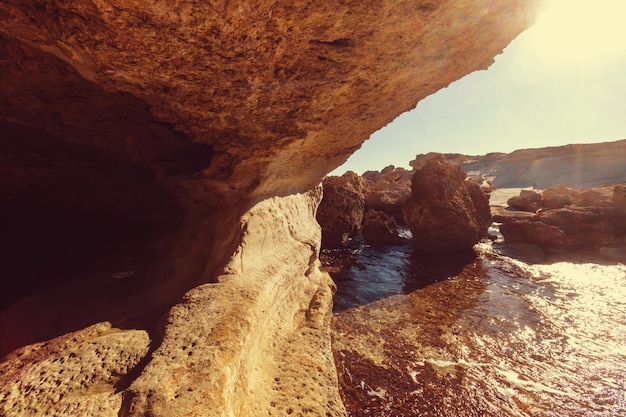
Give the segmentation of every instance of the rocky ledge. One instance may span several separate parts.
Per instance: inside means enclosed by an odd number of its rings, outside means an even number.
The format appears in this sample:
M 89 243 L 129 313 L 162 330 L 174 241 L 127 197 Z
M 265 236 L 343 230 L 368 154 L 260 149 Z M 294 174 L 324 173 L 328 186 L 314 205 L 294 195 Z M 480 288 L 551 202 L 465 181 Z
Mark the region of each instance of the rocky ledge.
M 596 187 L 587 189 L 575 189 L 565 186 L 556 186 L 540 192 L 528 190 L 523 190 L 519 195 L 508 200 L 509 207 L 516 210 L 499 210 L 496 220 L 502 222 L 500 229 L 507 243 L 518 244 L 518 243 L 534 245 L 550 253 L 565 254 L 573 252 L 595 252 L 614 260 L 626 261 L 626 195 L 626 184 Z M 527 213 L 527 215 L 518 215 L 519 211 Z
M 366 1 L 352 2 L 199 1 L 135 2 L 117 0 L 37 1 L 6 0 L 0 3 L 0 167 L 1 247 L 4 256 L 0 310 L 0 382 L 0 415 L 136 416 L 343 415 L 327 329 L 333 283 L 317 268 L 320 233 L 314 217 L 321 195 L 316 186 L 325 174 L 341 164 L 370 135 L 427 96 L 468 73 L 488 67 L 495 56 L 530 23 L 535 2 L 523 0 Z

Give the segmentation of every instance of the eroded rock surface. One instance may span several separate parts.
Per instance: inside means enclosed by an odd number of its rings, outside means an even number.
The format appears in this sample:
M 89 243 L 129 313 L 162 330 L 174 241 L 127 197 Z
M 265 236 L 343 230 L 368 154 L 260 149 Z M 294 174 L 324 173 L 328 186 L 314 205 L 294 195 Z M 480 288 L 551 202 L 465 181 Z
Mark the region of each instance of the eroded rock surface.
M 411 197 L 404 206 L 404 217 L 413 234 L 414 244 L 418 250 L 428 253 L 451 253 L 469 249 L 487 234 L 491 219 L 488 196 L 482 192 L 478 184 L 472 181 L 466 181 L 466 174 L 457 163 L 446 162 L 444 155 L 437 154 L 432 156 L 420 169 L 416 169 L 412 181 L 412 192 Z
M 322 246 L 330 248 L 340 246 L 350 238 L 359 233 L 362 227 L 365 211 L 365 180 L 351 170 L 340 176 L 332 176 L 325 178 L 323 182 L 324 196 L 317 212 L 317 220 L 322 228 Z
M 381 211 L 393 217 L 397 222 L 404 223 L 402 215 L 402 207 L 411 195 L 411 180 L 413 172 L 400 167 L 395 167 L 391 165 L 380 171 L 368 171 L 363 173 L 363 177 L 367 182 L 367 190 L 365 196 L 365 201 L 367 208 L 374 210 Z
M 0 382 L 2 386 L 0 393 L 0 411 L 7 416 L 40 415 L 44 416 L 69 415 L 117 416 L 122 403 L 122 396 L 120 392 L 133 370 L 138 367 L 149 350 L 150 340 L 146 332 L 141 330 L 125 330 L 112 328 L 110 323 L 100 323 L 75 333 L 70 333 L 49 342 L 35 344 L 15 351 L 0 364 Z
M 1 249 L 8 261 L 3 266 L 0 329 L 2 364 L 1 413 L 21 416 L 34 410 L 56 415 L 173 415 L 222 415 L 343 415 L 337 395 L 327 333 L 331 285 L 316 267 L 320 233 L 312 228 L 319 197 L 313 189 L 327 172 L 338 166 L 373 133 L 424 98 L 471 71 L 482 69 L 532 20 L 533 1 L 490 0 L 315 3 L 216 1 L 133 2 L 116 0 L 34 1 L 7 0 L 0 3 L 0 193 Z M 93 357 L 80 341 L 89 339 L 108 346 L 108 359 Z M 93 327 L 107 323 L 119 333 L 93 337 Z M 70 375 L 85 386 L 47 384 Z M 37 398 L 28 398 L 28 380 L 40 385 Z M 91 366 L 76 366 L 72 353 Z M 45 339 L 56 349 L 38 348 Z M 29 358 L 26 369 L 19 354 Z

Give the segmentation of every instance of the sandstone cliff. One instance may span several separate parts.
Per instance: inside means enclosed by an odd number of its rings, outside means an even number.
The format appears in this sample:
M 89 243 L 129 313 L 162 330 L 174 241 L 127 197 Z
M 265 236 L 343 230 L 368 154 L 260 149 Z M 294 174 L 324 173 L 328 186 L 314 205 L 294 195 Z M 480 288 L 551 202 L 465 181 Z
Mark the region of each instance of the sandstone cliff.
M 211 415 L 342 415 L 327 333 L 332 285 L 316 266 L 320 235 L 314 219 L 320 192 L 313 189 L 323 176 L 343 162 L 369 135 L 421 100 L 469 72 L 486 68 L 507 43 L 529 24 L 535 1 L 493 0 L 298 2 L 77 0 L 72 2 L 7 0 L 0 3 L 0 196 L 3 264 L 0 333 L 4 358 L 0 368 L 0 414 L 14 416 L 31 414 L 120 416 Z
M 626 140 L 592 144 L 580 144 L 532 149 L 520 149 L 508 154 L 502 153 L 492 153 L 480 156 L 474 156 L 458 154 L 445 154 L 446 158 L 462 165 L 464 170 L 473 176 L 481 176 L 490 178 L 494 185 L 500 188 L 512 188 L 534 186 L 542 189 L 561 184 L 581 188 L 626 181 Z M 414 167 L 420 167 L 423 156 L 419 156 L 409 164 Z

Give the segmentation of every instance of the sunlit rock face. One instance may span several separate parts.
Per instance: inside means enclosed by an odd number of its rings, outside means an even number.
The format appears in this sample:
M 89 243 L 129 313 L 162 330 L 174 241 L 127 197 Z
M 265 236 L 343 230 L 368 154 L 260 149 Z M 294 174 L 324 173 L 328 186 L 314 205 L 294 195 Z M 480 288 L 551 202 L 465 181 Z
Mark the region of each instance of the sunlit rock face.
M 626 139 L 612 142 L 588 144 L 579 144 L 531 149 L 520 149 L 510 153 L 491 153 L 480 156 L 456 154 L 444 154 L 448 160 L 461 164 L 468 174 L 486 177 L 498 188 L 536 187 L 542 189 L 559 185 L 567 185 L 577 188 L 585 188 L 626 181 Z M 417 169 L 427 155 L 419 155 L 409 164 Z
M 471 250 L 475 244 L 487 235 L 488 228 L 492 222 L 489 204 L 489 198 L 474 181 L 466 181 L 466 174 L 458 163 L 447 162 L 442 154 L 433 154 L 421 168 L 415 170 L 412 180 L 411 195 L 403 207 L 404 218 L 411 230 L 415 247 L 423 253 L 447 254 Z
M 318 209 L 317 219 L 322 229 L 322 246 L 326 248 L 334 248 L 342 245 L 361 231 L 365 213 L 365 180 L 351 170 L 340 176 L 329 176 L 323 180 L 324 197 Z
M 50 412 L 56 415 L 176 415 L 212 415 L 221 416 L 306 413 L 342 415 L 326 331 L 332 284 L 317 268 L 320 233 L 314 218 L 321 194 L 313 188 L 325 174 L 343 162 L 369 135 L 421 100 L 469 72 L 487 67 L 506 44 L 528 25 L 534 3 L 526 0 L 368 1 L 335 3 L 208 1 L 6 1 L 0 3 L 0 193 L 3 263 L 0 321 L 0 354 L 7 354 L 1 368 L 0 414 L 17 415 Z M 81 387 L 63 383 L 70 372 Z M 88 346 L 101 346 L 94 356 Z
M 617 250 L 623 251 L 626 244 L 623 200 L 625 185 L 620 184 L 613 186 L 604 186 L 585 189 L 574 189 L 564 186 L 551 187 L 538 194 L 540 198 L 535 215 L 523 218 L 514 215 L 504 218 L 500 229 L 507 243 L 529 243 L 553 253 L 570 253 L 575 251 L 592 252 L 599 250 L 609 255 Z

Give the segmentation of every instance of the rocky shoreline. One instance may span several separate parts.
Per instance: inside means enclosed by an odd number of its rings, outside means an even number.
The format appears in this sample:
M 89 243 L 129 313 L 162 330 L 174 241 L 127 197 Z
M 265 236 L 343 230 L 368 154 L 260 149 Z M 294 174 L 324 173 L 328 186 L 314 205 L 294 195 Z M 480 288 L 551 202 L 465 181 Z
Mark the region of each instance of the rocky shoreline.
M 626 183 L 585 189 L 574 189 L 564 186 L 556 186 L 542 191 L 522 190 L 519 195 L 508 199 L 508 209 L 496 209 L 494 220 L 501 223 L 500 228 L 506 243 L 515 244 L 519 243 L 533 245 L 551 254 L 582 253 L 596 253 L 610 260 L 626 262 Z
M 123 417 L 345 416 L 329 336 L 334 283 L 320 268 L 319 255 L 322 233 L 316 221 L 323 177 L 344 162 L 369 136 L 427 97 L 469 73 L 488 68 L 499 53 L 533 21 L 536 2 L 503 0 L 314 2 L 233 1 L 37 1 L 7 0 L 0 2 L 0 98 L 0 213 L 3 293 L 0 316 L 0 415 L 13 416 L 33 415 Z

